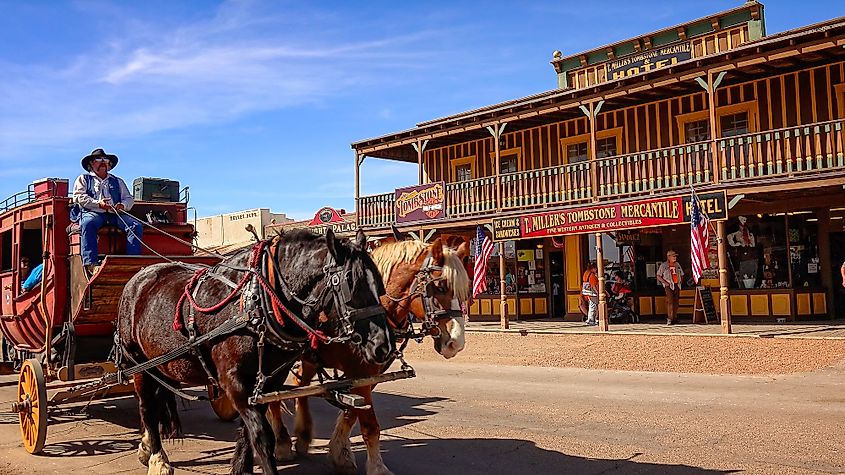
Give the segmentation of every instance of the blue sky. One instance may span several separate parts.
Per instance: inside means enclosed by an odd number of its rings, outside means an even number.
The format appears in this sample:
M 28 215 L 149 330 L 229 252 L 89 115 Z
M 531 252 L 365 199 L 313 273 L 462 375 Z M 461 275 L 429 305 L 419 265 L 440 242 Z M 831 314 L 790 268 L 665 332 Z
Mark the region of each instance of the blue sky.
M 422 121 L 552 89 L 557 81 L 549 60 L 556 49 L 568 55 L 738 6 L 742 1 L 561 1 L 295 2 L 273 1 L 192 2 L 0 1 L 0 200 L 23 189 L 36 178 L 47 176 L 73 178 L 80 173 L 79 158 L 100 146 L 122 159 L 115 173 L 130 183 L 137 176 L 169 177 L 191 187 L 192 203 L 202 216 L 263 206 L 299 218 L 308 217 L 324 205 L 353 210 L 354 172 L 350 142 L 410 128 Z M 769 34 L 844 15 L 843 2 L 839 1 L 768 1 L 765 8 Z M 416 182 L 416 166 L 368 158 L 362 169 L 362 195 L 384 192 Z

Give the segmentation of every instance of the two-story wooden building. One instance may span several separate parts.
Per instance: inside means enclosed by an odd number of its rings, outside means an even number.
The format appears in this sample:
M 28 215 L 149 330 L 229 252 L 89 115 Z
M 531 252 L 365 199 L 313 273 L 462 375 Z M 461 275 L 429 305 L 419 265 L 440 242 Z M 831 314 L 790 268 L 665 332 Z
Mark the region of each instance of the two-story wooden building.
M 589 260 L 597 258 L 608 275 L 620 269 L 634 280 L 636 308 L 642 317 L 665 315 L 665 298 L 654 276 L 668 249 L 676 250 L 689 277 L 690 254 L 689 197 L 693 189 L 705 200 L 713 219 L 711 266 L 702 282 L 712 290 L 718 310 L 736 320 L 751 318 L 806 320 L 845 315 L 839 268 L 845 257 L 845 18 L 767 36 L 763 5 L 753 0 L 731 10 L 568 57 L 555 50 L 551 63 L 557 75 L 557 89 L 419 124 L 412 129 L 354 143 L 358 225 L 373 232 L 386 232 L 392 222 L 423 237 L 435 233 L 474 236 L 478 224 L 492 232 L 495 217 L 498 247 L 488 266 L 489 295 L 473 304 L 471 318 L 526 318 L 553 315 L 577 320 L 582 271 Z M 366 157 L 417 163 L 420 186 L 373 196 L 359 196 L 358 171 Z M 692 314 L 694 290 L 682 293 L 681 314 Z M 730 318 L 722 318 L 724 330 L 730 332 Z

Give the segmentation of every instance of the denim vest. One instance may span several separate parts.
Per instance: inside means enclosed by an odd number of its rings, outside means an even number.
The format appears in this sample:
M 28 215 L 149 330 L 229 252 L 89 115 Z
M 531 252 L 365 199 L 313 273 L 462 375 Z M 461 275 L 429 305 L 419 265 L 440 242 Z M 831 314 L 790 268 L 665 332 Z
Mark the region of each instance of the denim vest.
M 112 206 L 122 202 L 121 198 L 122 198 L 120 186 L 118 179 L 112 175 L 108 175 L 106 179 Z M 84 209 L 77 203 L 74 203 L 70 210 L 70 222 L 78 222 Z M 85 178 L 86 194 L 91 197 L 95 196 L 94 180 L 92 176 L 86 173 Z

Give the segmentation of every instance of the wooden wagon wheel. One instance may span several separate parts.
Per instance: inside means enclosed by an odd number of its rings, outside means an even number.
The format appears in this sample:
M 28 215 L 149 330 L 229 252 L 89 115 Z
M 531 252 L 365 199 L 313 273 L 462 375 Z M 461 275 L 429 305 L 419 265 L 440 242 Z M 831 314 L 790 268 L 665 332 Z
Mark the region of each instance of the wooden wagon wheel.
M 37 454 L 41 452 L 45 443 L 47 431 L 47 401 L 46 384 L 41 364 L 35 359 L 26 359 L 23 364 L 19 374 L 18 393 L 17 400 L 13 405 L 13 410 L 19 413 L 19 421 L 24 448 L 31 454 Z
M 234 420 L 239 414 L 234 406 L 225 394 L 220 394 L 217 389 L 210 385 L 207 387 L 209 400 L 210 401 L 214 412 L 220 420 L 227 422 Z

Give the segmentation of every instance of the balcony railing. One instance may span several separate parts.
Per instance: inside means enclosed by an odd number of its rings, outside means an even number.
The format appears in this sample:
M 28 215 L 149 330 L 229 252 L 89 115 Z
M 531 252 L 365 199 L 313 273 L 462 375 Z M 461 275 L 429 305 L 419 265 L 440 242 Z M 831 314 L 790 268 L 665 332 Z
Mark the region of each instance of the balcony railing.
M 713 167 L 709 142 L 702 142 L 601 159 L 596 161 L 599 198 L 636 195 L 637 194 L 681 188 L 687 188 L 691 185 L 710 183 L 713 177 Z
M 843 120 L 833 121 L 761 132 L 720 139 L 717 144 L 722 166 L 721 175 L 723 181 L 733 181 L 772 176 L 805 174 L 831 170 L 845 166 L 843 156 Z
M 716 139 L 716 158 L 712 153 L 713 142 L 701 142 L 565 165 L 501 175 L 499 193 L 496 189 L 496 177 L 485 177 L 469 181 L 446 184 L 447 217 L 457 217 L 490 215 L 501 210 L 522 209 L 591 202 L 595 197 L 601 201 L 668 191 L 688 189 L 692 185 L 713 185 L 718 181 L 727 184 L 759 179 L 797 177 L 836 170 L 845 171 L 845 119 Z M 384 228 L 394 221 L 394 192 L 380 195 L 361 197 L 358 203 L 359 226 Z M 595 186 L 591 183 L 594 172 L 596 181 Z

